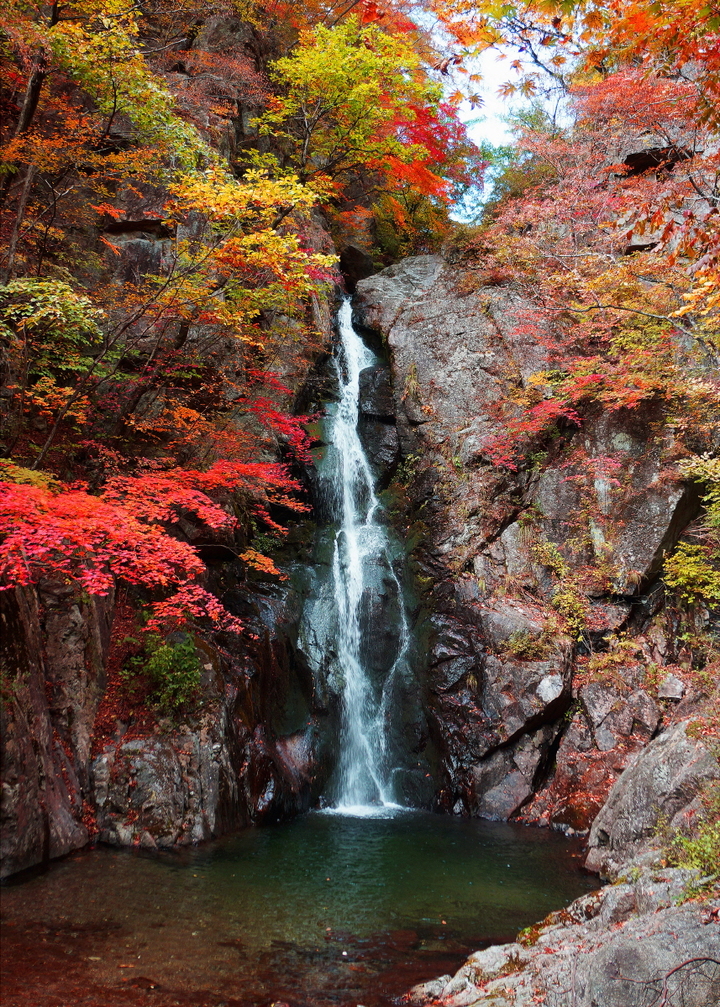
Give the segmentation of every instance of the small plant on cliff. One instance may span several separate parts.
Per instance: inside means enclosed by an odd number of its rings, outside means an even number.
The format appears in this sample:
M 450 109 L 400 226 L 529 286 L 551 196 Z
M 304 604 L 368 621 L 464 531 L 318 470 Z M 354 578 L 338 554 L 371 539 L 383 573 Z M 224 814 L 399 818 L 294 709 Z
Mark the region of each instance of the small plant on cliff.
M 720 570 L 713 566 L 708 557 L 708 551 L 705 546 L 681 542 L 671 557 L 666 561 L 664 579 L 667 586 L 674 590 L 682 601 L 690 605 L 700 602 L 715 604 L 720 603 Z M 720 558 L 715 556 L 713 551 L 712 559 Z
M 622 670 L 631 665 L 636 665 L 643 658 L 643 652 L 636 641 L 624 634 L 610 635 L 607 641 L 607 650 L 594 653 L 589 657 L 585 666 L 585 671 L 589 681 L 607 678 L 617 678 L 619 683 L 623 683 Z
M 681 461 L 679 468 L 683 476 L 704 486 L 705 490 L 701 498 L 705 511 L 703 523 L 696 531 L 697 542 L 681 542 L 673 554 L 666 560 L 664 578 L 666 585 L 673 590 L 684 604 L 691 606 L 698 604 L 714 607 L 720 604 L 720 458 L 706 454 Z
M 178 633 L 165 640 L 155 633 L 144 639 L 143 652 L 129 659 L 127 668 L 121 673 L 126 680 L 144 677 L 149 681 L 151 688 L 150 698 L 161 711 L 168 712 L 176 711 L 196 698 L 200 684 L 202 667 L 195 643 L 191 635 Z
M 404 403 L 408 398 L 420 404 L 420 386 L 418 378 L 416 362 L 413 362 L 410 366 L 405 381 L 401 399 Z
M 545 628 L 540 634 L 532 634 L 526 631 L 516 631 L 510 634 L 503 646 L 504 652 L 520 660 L 539 660 L 548 656 L 552 649 L 551 636 Z
M 554 589 L 551 600 L 551 605 L 563 619 L 570 634 L 576 639 L 580 639 L 585 631 L 589 613 L 587 600 L 574 578 L 570 567 L 555 543 L 545 541 L 537 543 L 532 550 L 533 558 L 547 568 L 559 582 Z
M 420 454 L 414 453 L 409 453 L 401 462 L 397 469 L 396 478 L 396 482 L 402 486 L 406 487 L 411 484 L 417 475 L 420 458 Z

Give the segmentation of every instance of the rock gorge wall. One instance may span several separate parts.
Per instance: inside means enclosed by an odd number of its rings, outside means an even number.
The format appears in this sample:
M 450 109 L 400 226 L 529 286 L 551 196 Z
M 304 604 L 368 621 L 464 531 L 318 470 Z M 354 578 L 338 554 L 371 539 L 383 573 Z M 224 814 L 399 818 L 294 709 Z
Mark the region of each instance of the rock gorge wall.
M 431 735 L 441 756 L 437 808 L 496 819 L 515 819 L 577 831 L 587 830 L 628 761 L 664 728 L 704 710 L 715 686 L 690 672 L 678 673 L 679 646 L 658 577 L 663 558 L 698 511 L 694 492 L 666 472 L 674 447 L 672 430 L 660 406 L 650 403 L 634 411 L 595 411 L 581 427 L 564 430 L 536 462 L 514 473 L 491 465 L 488 445 L 499 432 L 499 407 L 549 365 L 537 306 L 511 286 L 482 286 L 474 274 L 436 255 L 408 259 L 357 283 L 356 312 L 359 323 L 385 340 L 391 358 L 394 418 L 403 463 L 394 498 L 397 519 L 404 523 L 423 603 L 416 612 L 415 633 L 426 643 L 427 683 L 425 702 Z M 611 585 L 590 589 L 583 644 L 559 631 L 558 589 L 572 612 L 574 575 L 589 564 L 612 566 Z M 613 459 L 612 476 L 592 471 L 592 459 Z M 391 411 L 386 390 L 380 397 L 386 423 Z
M 197 642 L 203 661 L 202 699 L 193 715 L 158 717 L 119 701 L 117 650 L 124 630 L 122 605 L 114 606 L 112 598 L 88 603 L 52 586 L 1 594 L 3 686 L 2 721 L 2 867 L 3 877 L 86 845 L 92 839 L 122 845 L 165 848 L 208 839 L 246 824 L 278 821 L 310 808 L 323 782 L 315 757 L 322 713 L 312 683 L 292 654 L 292 636 L 300 612 L 291 593 L 239 584 L 225 596 L 230 607 L 243 616 L 250 640 L 239 653 Z M 113 643 L 109 628 L 115 616 Z
M 633 412 L 595 411 L 580 428 L 560 430 L 548 450 L 514 474 L 491 465 L 489 446 L 499 431 L 499 409 L 549 364 L 536 306 L 511 286 L 482 286 L 471 272 L 430 255 L 407 260 L 357 284 L 356 311 L 359 323 L 385 340 L 392 368 L 392 409 L 383 395 L 385 423 L 394 415 L 402 462 L 390 494 L 397 522 L 405 525 L 412 566 L 423 600 L 414 613 L 416 635 L 426 643 L 425 714 L 440 762 L 436 806 L 446 811 L 541 824 L 589 835 L 586 868 L 615 883 L 572 904 L 521 934 L 516 942 L 475 952 L 456 973 L 419 985 L 402 999 L 415 1007 L 568 1007 L 643 1007 L 658 1003 L 707 1007 L 720 999 L 720 900 L 686 901 L 703 879 L 700 871 L 667 867 L 661 835 L 691 834 L 703 808 L 700 794 L 720 776 L 717 754 L 699 737 L 704 717 L 717 721 L 717 681 L 693 670 L 679 638 L 677 616 L 658 579 L 664 557 L 695 516 L 699 505 L 691 489 L 666 474 L 675 447 L 671 426 L 658 403 Z M 583 633 L 561 633 L 561 625 L 571 628 L 583 573 Z M 604 577 L 588 589 L 587 570 L 605 564 Z M 611 459 L 612 478 L 592 465 L 597 458 Z M 705 612 L 697 629 L 713 629 Z
M 119 845 L 166 848 L 211 838 L 243 825 L 283 820 L 309 808 L 319 797 L 326 774 L 322 754 L 333 728 L 322 684 L 312 673 L 295 647 L 302 605 L 296 569 L 306 564 L 314 526 L 294 525 L 279 563 L 291 575 L 285 582 L 261 575 L 248 580 L 244 564 L 227 559 L 245 549 L 244 530 L 239 526 L 237 542 L 189 519 L 181 529 L 189 542 L 201 543 L 200 553 L 207 566 L 207 585 L 244 624 L 244 635 L 195 640 L 203 666 L 200 701 L 193 713 L 164 714 L 127 694 L 120 675 L 126 654 L 124 639 L 138 632 L 133 617 L 143 599 L 120 597 L 89 599 L 74 586 L 45 581 L 37 588 L 0 592 L 1 745 L 0 870 L 2 878 L 98 840 Z M 313 303 L 314 321 L 324 340 L 314 357 L 298 359 L 294 342 L 275 366 L 303 409 L 328 393 L 320 364 L 332 337 L 332 302 Z M 216 355 L 235 353 L 234 345 L 216 348 Z M 331 240 L 318 224 L 318 244 Z
M 703 783 L 720 777 L 720 767 L 701 742 L 687 736 L 687 723 L 681 723 L 664 732 L 633 756 L 592 826 L 587 864 L 616 883 L 582 897 L 519 935 L 515 943 L 493 946 L 473 954 L 453 976 L 447 975 L 415 987 L 402 1000 L 416 1007 L 529 1007 L 540 1002 L 550 1007 L 649 1007 L 660 1002 L 672 1007 L 712 1007 L 720 997 L 720 900 L 707 892 L 700 902 L 691 898 L 708 881 L 699 870 L 666 866 L 655 832 L 661 817 L 673 830 L 681 828 L 692 811 L 692 797 Z

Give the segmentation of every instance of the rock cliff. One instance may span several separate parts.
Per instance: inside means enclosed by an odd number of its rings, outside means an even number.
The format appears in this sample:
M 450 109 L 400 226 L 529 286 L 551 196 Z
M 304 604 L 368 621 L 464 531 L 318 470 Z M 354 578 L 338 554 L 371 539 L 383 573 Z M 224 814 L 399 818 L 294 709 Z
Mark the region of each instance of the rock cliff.
M 690 899 L 708 882 L 699 870 L 666 867 L 655 833 L 661 818 L 677 831 L 697 810 L 697 794 L 707 780 L 720 778 L 720 766 L 700 742 L 689 739 L 683 722 L 658 736 L 634 758 L 613 788 L 591 831 L 588 865 L 616 883 L 584 897 L 520 935 L 518 943 L 495 946 L 472 955 L 454 976 L 445 976 L 414 988 L 403 1000 L 417 1007 L 524 1007 L 537 1003 L 560 1007 L 571 1004 L 581 1007 L 645 1007 L 656 1003 L 709 1007 L 720 998 L 720 898 Z
M 413 621 L 415 685 L 408 692 L 396 742 L 412 754 L 407 797 L 446 812 L 518 820 L 585 833 L 618 779 L 659 732 L 708 711 L 715 685 L 686 661 L 657 577 L 663 557 L 698 511 L 693 489 L 666 472 L 673 436 L 661 407 L 651 403 L 633 411 L 593 412 L 582 426 L 560 428 L 555 439 L 518 471 L 493 465 L 487 450 L 499 427 L 498 408 L 551 363 L 532 300 L 511 286 L 480 286 L 461 269 L 438 256 L 423 256 L 355 281 L 357 320 L 390 361 L 362 373 L 359 426 L 391 518 L 407 542 L 412 583 L 407 585 Z M 338 694 L 322 676 L 322 624 L 302 602 L 315 590 L 306 544 L 286 558 L 291 579 L 280 585 L 238 583 L 229 564 L 218 561 L 228 544 L 201 539 L 212 582 L 230 610 L 247 620 L 249 643 L 230 654 L 221 641 L 203 650 L 203 703 L 190 719 L 146 718 L 115 706 L 122 618 L 109 640 L 113 603 L 94 605 L 52 585 L 14 600 L 4 594 L 8 679 L 3 713 L 5 738 L 4 872 L 9 873 L 85 844 L 92 834 L 112 843 L 167 846 L 206 839 L 243 823 L 277 820 L 309 808 L 333 766 Z M 588 866 L 605 873 L 634 816 L 619 809 L 611 827 L 597 819 Z M 321 369 L 306 369 L 298 400 L 303 411 L 333 392 Z M 612 476 L 588 463 L 600 457 L 612 459 Z M 635 823 L 647 839 L 657 818 Z M 383 639 L 378 635 L 373 659 L 382 664 Z M 318 324 L 327 327 L 327 312 L 318 307 Z M 321 526 L 323 500 L 315 500 Z M 670 818 L 682 810 L 669 802 Z
M 396 427 L 404 461 L 395 488 L 398 519 L 404 522 L 424 603 L 417 615 L 416 632 L 426 643 L 428 717 L 441 753 L 443 775 L 436 805 L 444 810 L 500 819 L 514 818 L 574 830 L 587 830 L 628 760 L 669 723 L 705 708 L 715 687 L 693 673 L 672 633 L 672 613 L 665 607 L 658 575 L 663 559 L 698 511 L 697 495 L 668 470 L 675 446 L 672 425 L 661 403 L 649 402 L 634 410 L 591 410 L 581 426 L 559 426 L 553 438 L 514 471 L 492 464 L 491 445 L 501 431 L 500 406 L 511 402 L 553 365 L 546 337 L 548 324 L 529 297 L 513 286 L 478 286 L 476 275 L 435 255 L 406 260 L 357 283 L 356 314 L 362 326 L 383 336 L 390 356 Z
M 250 633 L 249 646 L 231 655 L 221 648 L 199 644 L 203 667 L 202 698 L 192 713 L 159 715 L 138 704 L 119 703 L 118 650 L 122 646 L 123 610 L 113 612 L 113 598 L 100 603 L 76 601 L 71 592 L 55 588 L 2 593 L 4 691 L 1 717 L 3 740 L 2 867 L 3 877 L 81 847 L 94 839 L 118 845 L 167 848 L 212 838 L 242 825 L 278 821 L 308 809 L 319 793 L 324 778 L 316 757 L 322 712 L 311 680 L 293 654 L 293 635 L 299 612 L 291 594 L 237 585 L 233 606 L 241 610 Z M 115 633 L 111 644 L 109 627 L 115 615 Z

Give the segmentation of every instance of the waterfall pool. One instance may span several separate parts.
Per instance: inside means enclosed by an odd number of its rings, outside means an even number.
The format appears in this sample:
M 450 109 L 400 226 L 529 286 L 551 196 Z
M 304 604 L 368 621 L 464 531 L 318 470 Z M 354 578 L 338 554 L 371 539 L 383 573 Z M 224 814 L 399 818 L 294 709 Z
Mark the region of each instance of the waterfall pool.
M 580 845 L 556 833 L 521 826 L 386 809 L 376 816 L 315 812 L 280 826 L 248 830 L 202 846 L 165 854 L 100 848 L 70 856 L 3 888 L 4 1007 L 270 1007 L 382 1007 L 416 983 L 457 969 L 469 951 L 514 938 L 517 931 L 598 885 L 579 868 Z

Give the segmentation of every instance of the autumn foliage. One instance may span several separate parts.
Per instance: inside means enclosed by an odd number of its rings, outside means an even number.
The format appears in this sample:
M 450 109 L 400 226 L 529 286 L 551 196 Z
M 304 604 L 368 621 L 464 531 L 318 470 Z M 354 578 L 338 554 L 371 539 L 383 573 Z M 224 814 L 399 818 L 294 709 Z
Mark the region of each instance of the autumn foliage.
M 219 542 L 245 575 L 281 575 L 254 539 L 283 536 L 287 519 L 307 507 L 290 466 L 309 461 L 306 419 L 292 411 L 293 384 L 320 348 L 323 298 L 337 276 L 333 250 L 315 215 L 320 208 L 334 233 L 345 234 L 350 218 L 363 223 L 351 233 L 370 244 L 390 219 L 403 234 L 393 247 L 388 235 L 382 255 L 435 247 L 449 231 L 448 205 L 480 163 L 433 77 L 433 43 L 411 18 L 413 4 L 219 0 L 199 13 L 195 5 L 132 7 L 121 1 L 79 0 L 48 6 L 9 1 L 0 31 L 0 231 L 3 241 L 0 281 L 4 440 L 0 502 L 0 571 L 5 587 L 58 578 L 100 596 L 122 581 L 151 607 L 151 629 L 198 619 L 218 628 L 240 628 L 206 587 L 198 545 Z
M 119 577 L 164 606 L 179 591 L 193 615 L 203 612 L 200 557 L 183 530 L 185 514 L 214 534 L 226 534 L 246 571 L 274 569 L 252 535 L 281 532 L 283 517 L 303 506 L 289 468 L 277 468 L 278 451 L 289 465 L 309 459 L 303 417 L 293 415 L 291 388 L 320 344 L 321 303 L 337 274 L 327 232 L 366 247 L 378 265 L 447 244 L 488 283 L 512 283 L 529 294 L 534 305 L 524 322 L 546 346 L 546 364 L 498 412 L 502 434 L 485 445 L 493 463 L 515 469 L 596 410 L 633 410 L 662 401 L 682 454 L 710 450 L 717 417 L 717 316 L 720 309 L 720 216 L 718 212 L 718 11 L 698 0 L 615 0 L 605 7 L 571 0 L 529 0 L 524 5 L 408 0 L 218 0 L 199 16 L 193 4 L 143 8 L 85 0 L 50 7 L 9 1 L 0 35 L 1 169 L 0 339 L 3 353 L 3 452 L 17 464 L 4 472 L 3 569 L 8 583 L 30 583 L 45 569 L 99 592 Z M 479 227 L 454 240 L 448 208 L 481 179 L 485 158 L 470 145 L 455 111 L 464 98 L 481 105 L 474 55 L 501 49 L 509 71 L 501 92 L 509 98 L 562 95 L 563 115 L 555 119 L 539 107 L 518 119 L 516 140 Z

